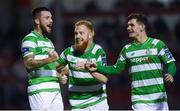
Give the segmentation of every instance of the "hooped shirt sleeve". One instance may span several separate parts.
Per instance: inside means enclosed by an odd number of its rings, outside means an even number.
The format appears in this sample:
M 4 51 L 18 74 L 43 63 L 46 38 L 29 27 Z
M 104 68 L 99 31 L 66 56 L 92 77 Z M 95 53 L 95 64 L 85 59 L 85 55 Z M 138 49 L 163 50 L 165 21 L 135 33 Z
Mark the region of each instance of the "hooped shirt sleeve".
M 105 66 L 106 64 L 107 66 L 107 59 L 105 51 L 101 48 L 96 52 L 96 55 L 98 55 L 97 60 L 97 64 L 100 64 Z
M 24 58 L 25 57 L 27 56 L 35 53 L 35 50 L 37 46 L 37 42 L 36 44 L 37 41 L 35 37 L 31 36 L 26 36 L 28 37 L 25 37 L 22 41 L 21 51 Z
M 124 50 L 123 49 L 119 55 L 119 57 L 116 63 L 116 64 L 109 66 L 105 66 L 98 64 L 97 69 L 97 71 L 102 73 L 106 75 L 113 75 L 118 74 L 123 70 L 124 70 L 127 64 L 126 65 L 126 60 L 124 56 L 123 55 Z
M 158 54 L 160 58 L 163 62 L 165 64 L 169 63 L 173 61 L 175 61 L 175 60 L 172 54 L 168 48 L 164 43 L 165 42 L 159 41 L 158 46 L 158 48 L 159 54 Z
M 66 53 L 67 49 L 65 49 L 60 55 L 59 59 L 56 61 L 56 64 L 62 64 L 66 65 Z

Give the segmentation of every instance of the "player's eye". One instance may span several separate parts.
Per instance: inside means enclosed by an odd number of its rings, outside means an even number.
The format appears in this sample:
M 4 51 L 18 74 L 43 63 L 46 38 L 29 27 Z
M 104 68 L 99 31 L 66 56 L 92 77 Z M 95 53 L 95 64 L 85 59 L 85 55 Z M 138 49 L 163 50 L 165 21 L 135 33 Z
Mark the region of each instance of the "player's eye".
M 79 31 L 80 35 L 84 35 L 84 32 L 81 31 L 80 33 Z
M 75 32 L 74 31 L 74 35 L 77 35 L 79 33 Z

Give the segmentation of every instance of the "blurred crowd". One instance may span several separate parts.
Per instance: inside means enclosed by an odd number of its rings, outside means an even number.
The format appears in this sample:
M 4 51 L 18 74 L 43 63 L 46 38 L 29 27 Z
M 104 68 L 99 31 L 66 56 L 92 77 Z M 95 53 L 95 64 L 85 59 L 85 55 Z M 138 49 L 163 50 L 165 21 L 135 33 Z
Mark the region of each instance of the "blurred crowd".
M 175 80 L 172 85 L 167 84 L 168 100 L 170 109 L 180 109 L 180 99 L 179 95 L 180 91 L 180 59 L 178 58 L 180 55 L 180 49 L 178 48 L 180 43 L 180 0 L 5 0 L 0 2 L 0 12 L 1 16 L 0 25 L 0 109 L 29 109 L 26 91 L 27 85 L 27 74 L 23 64 L 21 53 L 21 39 L 32 30 L 31 11 L 34 8 L 40 6 L 46 6 L 53 10 L 52 11 L 54 16 L 54 30 L 51 37 L 59 54 L 60 54 L 62 50 L 69 46 L 73 43 L 73 31 L 74 27 L 73 24 L 78 20 L 83 19 L 87 19 L 92 21 L 95 28 L 96 35 L 94 39 L 96 43 L 100 44 L 103 47 L 107 54 L 108 64 L 114 64 L 122 47 L 130 41 L 126 31 L 126 16 L 132 12 L 139 12 L 148 15 L 149 25 L 148 36 L 163 40 L 171 50 L 176 60 L 177 69 L 177 73 L 174 78 Z M 107 86 L 108 98 L 110 109 L 131 109 L 130 94 L 130 80 L 127 69 L 120 74 L 115 76 L 108 76 L 109 80 Z M 66 109 L 68 109 L 67 94 L 66 86 L 62 86 L 62 92 L 64 99 Z

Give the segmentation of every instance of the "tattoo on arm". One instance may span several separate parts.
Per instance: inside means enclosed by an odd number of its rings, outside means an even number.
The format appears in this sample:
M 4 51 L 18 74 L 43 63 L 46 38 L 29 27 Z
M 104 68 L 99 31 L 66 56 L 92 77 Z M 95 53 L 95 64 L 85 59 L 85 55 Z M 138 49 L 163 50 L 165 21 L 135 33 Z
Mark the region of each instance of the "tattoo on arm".
M 26 68 L 29 69 L 33 69 L 38 68 L 48 63 L 48 58 L 40 60 L 36 60 L 34 59 L 34 55 L 29 55 L 26 57 L 24 57 L 24 63 Z

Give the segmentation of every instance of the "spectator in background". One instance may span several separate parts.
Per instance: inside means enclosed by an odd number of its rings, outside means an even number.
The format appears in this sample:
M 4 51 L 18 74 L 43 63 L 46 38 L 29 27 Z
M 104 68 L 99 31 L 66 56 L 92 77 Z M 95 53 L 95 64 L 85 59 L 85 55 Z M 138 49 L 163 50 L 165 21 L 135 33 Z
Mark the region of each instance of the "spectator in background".
M 159 37 L 159 39 L 162 39 L 166 41 L 171 41 L 171 36 L 170 31 L 167 24 L 166 24 L 165 20 L 161 17 L 157 17 L 155 21 L 154 22 L 154 28 L 156 33 Z
M 175 27 L 175 31 L 174 32 L 177 39 L 180 44 L 180 20 L 176 23 Z

